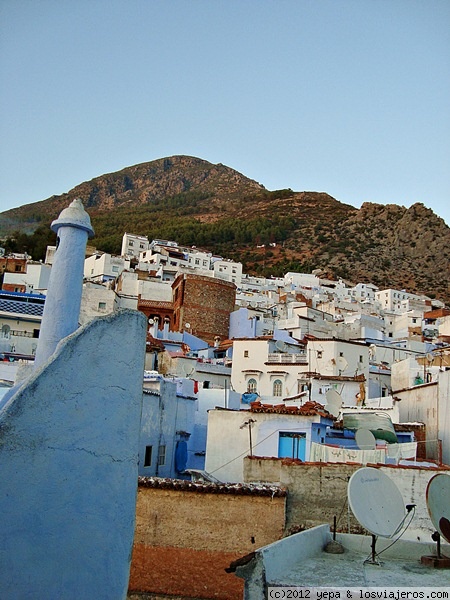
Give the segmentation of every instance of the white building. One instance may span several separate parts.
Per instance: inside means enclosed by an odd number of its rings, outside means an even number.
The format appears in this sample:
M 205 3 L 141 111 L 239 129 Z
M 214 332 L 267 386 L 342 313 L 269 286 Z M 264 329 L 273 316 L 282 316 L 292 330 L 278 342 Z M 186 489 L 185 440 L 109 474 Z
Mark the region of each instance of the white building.
M 426 306 L 431 306 L 431 301 L 430 299 L 420 295 L 409 293 L 404 290 L 385 289 L 380 291 L 375 292 L 376 299 L 380 304 L 382 310 L 393 312 L 402 312 L 406 310 L 410 310 L 419 306 L 423 306 L 423 310 L 426 310 Z
M 228 260 L 219 259 L 214 261 L 212 265 L 215 277 L 234 283 L 239 287 L 242 282 L 242 264 L 234 261 Z
M 97 317 L 116 312 L 120 306 L 119 302 L 119 298 L 113 289 L 108 286 L 93 282 L 84 282 L 83 287 L 79 321 L 83 324 Z
M 325 436 L 327 425 L 332 424 L 333 420 L 326 417 L 324 411 L 312 406 L 292 410 L 284 407 L 263 407 L 247 411 L 219 410 L 210 410 L 208 414 L 208 422 L 205 470 L 221 481 L 226 482 L 244 482 L 243 461 L 247 455 L 264 457 L 285 457 L 308 461 L 310 456 L 311 442 L 320 442 Z
M 84 266 L 84 278 L 91 281 L 104 282 L 117 279 L 122 272 L 122 271 L 130 269 L 130 259 L 125 259 L 122 257 L 113 256 L 107 253 L 97 253 L 85 259 Z
M 124 233 L 122 242 L 121 255 L 123 257 L 130 257 L 139 258 L 139 254 L 144 251 L 149 249 L 150 245 L 147 236 L 142 236 L 128 233 Z
M 26 264 L 26 273 L 13 273 L 5 272 L 4 274 L 3 285 L 11 290 L 14 286 L 18 288 L 13 291 L 20 291 L 26 293 L 46 293 L 50 276 L 51 266 L 40 262 L 31 261 Z
M 290 335 L 296 339 L 303 339 L 305 335 L 313 335 L 319 337 L 328 337 L 337 331 L 333 316 L 322 311 L 309 307 L 304 303 L 291 302 L 286 305 L 285 310 L 287 314 L 286 318 L 279 318 L 277 328 L 288 331 Z M 279 307 L 281 314 L 282 307 Z

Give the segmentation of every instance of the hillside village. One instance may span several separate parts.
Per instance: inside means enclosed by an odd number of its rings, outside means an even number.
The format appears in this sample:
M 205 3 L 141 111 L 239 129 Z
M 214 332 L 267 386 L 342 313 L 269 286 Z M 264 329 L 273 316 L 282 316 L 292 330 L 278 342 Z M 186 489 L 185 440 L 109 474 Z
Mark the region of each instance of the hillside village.
M 201 249 L 179 245 L 176 240 L 153 239 L 124 232 L 120 257 L 87 246 L 79 325 L 85 325 L 97 317 L 131 309 L 145 314 L 147 328 L 141 428 L 139 444 L 139 487 L 136 530 L 129 590 L 193 597 L 241 597 L 241 582 L 224 568 L 239 556 L 288 534 L 328 522 L 341 513 L 347 480 L 360 465 L 373 464 L 393 475 L 404 496 L 418 505 L 411 536 L 425 540 L 432 534 L 423 492 L 433 473 L 450 470 L 450 310 L 439 300 L 397 289 L 380 289 L 374 284 L 328 280 L 319 268 L 311 273 L 289 272 L 278 278 L 253 277 L 243 272 L 242 264 Z M 15 382 L 17 370 L 34 361 L 55 248 L 48 247 L 45 262 L 34 262 L 30 256 L 16 254 L 0 257 L 3 279 L 0 294 L 0 378 L 5 390 Z M 358 533 L 362 530 L 352 515 L 338 521 L 338 530 Z M 200 521 L 207 511 L 215 539 L 202 537 Z M 251 516 L 256 504 L 272 518 L 257 523 Z M 192 578 L 189 586 L 179 578 L 182 562 Z M 166 522 L 166 531 L 157 533 L 156 518 Z M 232 524 L 233 534 L 223 522 L 224 510 Z M 155 529 L 145 524 L 154 515 Z M 186 511 L 187 524 L 180 518 L 179 511 Z M 211 595 L 219 588 L 225 590 L 223 596 Z M 207 579 L 207 591 L 198 592 Z M 203 569 L 197 577 L 199 561 Z

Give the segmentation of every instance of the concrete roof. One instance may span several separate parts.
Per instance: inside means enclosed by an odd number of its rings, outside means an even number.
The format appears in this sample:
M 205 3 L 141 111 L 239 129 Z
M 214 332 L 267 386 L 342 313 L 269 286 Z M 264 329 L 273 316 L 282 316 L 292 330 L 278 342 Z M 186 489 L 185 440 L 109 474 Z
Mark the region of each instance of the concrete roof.
M 436 568 L 421 563 L 421 557 L 435 555 L 436 546 L 430 539 L 430 543 L 425 543 L 401 539 L 392 544 L 392 540 L 378 538 L 376 548 L 380 565 L 365 560 L 371 558 L 371 537 L 351 534 L 336 534 L 336 540 L 343 548 L 344 552 L 340 554 L 324 551 L 332 538 L 329 525 L 322 525 L 287 537 L 259 549 L 253 553 L 234 562 L 227 570 L 247 580 L 247 586 L 323 587 L 334 588 L 401 587 L 415 588 L 432 587 L 448 588 L 450 584 L 450 569 Z M 441 548 L 442 555 L 450 556 L 450 546 L 444 543 Z M 260 577 L 261 568 L 265 575 L 263 582 Z

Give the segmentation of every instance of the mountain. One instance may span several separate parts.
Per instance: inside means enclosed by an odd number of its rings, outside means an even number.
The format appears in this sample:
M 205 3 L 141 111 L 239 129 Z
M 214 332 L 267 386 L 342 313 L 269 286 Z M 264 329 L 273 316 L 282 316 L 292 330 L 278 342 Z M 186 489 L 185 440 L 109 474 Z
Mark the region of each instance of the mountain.
M 195 245 L 242 262 L 246 272 L 257 275 L 281 275 L 288 271 L 310 272 L 319 267 L 331 278 L 342 277 L 353 282 L 371 282 L 383 288 L 390 287 L 439 298 L 450 304 L 450 262 L 449 257 L 450 229 L 441 218 L 419 203 L 407 208 L 401 206 L 366 203 L 359 209 L 343 203 L 324 193 L 310 191 L 296 192 L 289 189 L 269 191 L 260 184 L 226 166 L 187 156 L 174 156 L 137 165 L 84 182 L 65 194 L 0 213 L 0 236 L 20 238 L 34 258 L 38 258 L 33 241 L 39 235 L 41 243 L 47 235 L 49 223 L 76 197 L 81 198 L 90 214 L 96 234 L 95 241 L 97 248 L 112 253 L 120 252 L 122 234 L 126 231 L 154 238 L 171 239 L 185 245 Z

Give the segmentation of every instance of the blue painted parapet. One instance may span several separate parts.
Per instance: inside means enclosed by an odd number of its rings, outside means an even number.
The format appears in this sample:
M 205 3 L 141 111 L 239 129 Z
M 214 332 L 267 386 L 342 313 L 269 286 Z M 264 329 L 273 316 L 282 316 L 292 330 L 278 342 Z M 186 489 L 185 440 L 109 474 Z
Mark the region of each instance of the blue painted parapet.
M 8 394 L 0 406 L 0 597 L 10 600 L 34 599 L 45 600 L 117 600 L 126 598 L 134 530 L 138 467 L 138 454 L 146 332 L 146 318 L 136 311 L 124 311 L 92 321 L 61 341 L 48 361 Z

